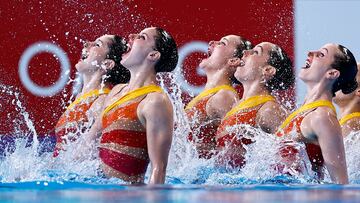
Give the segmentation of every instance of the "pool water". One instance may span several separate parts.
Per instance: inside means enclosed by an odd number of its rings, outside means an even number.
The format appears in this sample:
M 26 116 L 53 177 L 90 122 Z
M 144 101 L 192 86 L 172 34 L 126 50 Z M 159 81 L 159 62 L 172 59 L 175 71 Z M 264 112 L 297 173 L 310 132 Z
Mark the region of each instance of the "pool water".
M 152 186 L 129 186 L 109 184 L 103 185 L 74 182 L 49 182 L 39 181 L 37 182 L 11 183 L 0 184 L 0 202 L 67 202 L 134 202 L 138 203 L 147 202 L 161 203 L 174 202 L 180 203 L 183 202 L 201 203 L 206 202 L 220 202 L 224 203 L 229 202 L 246 202 L 273 203 L 297 202 L 301 203 L 314 202 L 360 202 L 360 185 L 354 185 L 343 186 L 335 185 L 294 185 L 272 184 L 233 186 L 214 186 L 192 185 L 174 185 Z

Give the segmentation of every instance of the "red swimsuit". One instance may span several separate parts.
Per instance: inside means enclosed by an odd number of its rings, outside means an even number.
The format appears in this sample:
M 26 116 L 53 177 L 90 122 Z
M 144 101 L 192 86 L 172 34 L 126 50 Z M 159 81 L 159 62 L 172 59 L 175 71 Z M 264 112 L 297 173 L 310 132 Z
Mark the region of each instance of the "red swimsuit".
M 55 150 L 53 154 L 54 157 L 58 156 L 59 153 L 62 148 L 62 144 L 66 143 L 68 141 L 72 142 L 76 140 L 82 131 L 90 127 L 90 126 L 85 125 L 89 122 L 86 114 L 87 112 L 98 97 L 102 94 L 106 94 L 111 90 L 107 89 L 101 90 L 94 90 L 87 93 L 75 100 L 67 109 L 62 115 L 57 123 L 55 128 L 56 140 L 56 145 Z
M 246 124 L 256 128 L 256 119 L 258 111 L 266 102 L 276 100 L 270 96 L 257 96 L 251 97 L 245 100 L 232 109 L 222 121 L 217 131 L 216 138 L 217 147 L 219 151 L 223 151 L 219 155 L 219 160 L 221 165 L 229 165 L 232 167 L 242 167 L 245 163 L 244 156 L 246 151 L 242 145 L 247 145 L 252 143 L 253 141 L 250 139 L 238 136 L 236 132 L 230 132 L 227 130 L 236 125 L 242 124 Z
M 147 146 L 146 130 L 140 121 L 137 115 L 137 109 L 139 104 L 145 97 L 148 93 L 162 91 L 158 86 L 150 85 L 130 92 L 104 110 L 102 121 L 103 129 L 99 149 L 99 155 L 103 165 L 103 170 L 106 175 L 115 176 L 126 181 L 135 182 L 141 182 L 145 174 L 149 161 Z
M 230 86 L 226 85 L 222 85 L 205 91 L 200 94 L 189 103 L 186 108 L 185 111 L 190 122 L 191 126 L 191 131 L 188 137 L 188 140 L 195 144 L 198 153 L 200 158 L 206 158 L 206 159 L 210 158 L 214 155 L 216 143 L 215 139 L 217 128 L 220 123 L 220 119 L 211 119 L 207 116 L 206 107 L 208 100 L 219 91 L 223 89 L 235 92 L 237 91 Z

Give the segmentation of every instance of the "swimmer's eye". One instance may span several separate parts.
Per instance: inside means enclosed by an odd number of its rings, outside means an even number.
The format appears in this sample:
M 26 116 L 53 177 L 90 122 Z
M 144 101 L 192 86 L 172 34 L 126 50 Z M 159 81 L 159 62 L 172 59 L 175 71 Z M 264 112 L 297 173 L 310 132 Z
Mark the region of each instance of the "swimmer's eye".
M 225 42 L 221 41 L 220 40 L 220 44 L 221 44 L 225 46 L 227 44 Z
M 97 42 L 96 41 L 95 46 L 99 47 L 103 44 L 101 42 Z
M 256 50 L 254 50 L 254 53 L 257 55 L 260 53 Z
M 137 35 L 139 36 L 136 38 L 141 39 L 145 40 L 145 36 L 141 35 Z
M 320 57 L 324 57 L 325 55 L 324 54 L 320 52 L 319 55 Z

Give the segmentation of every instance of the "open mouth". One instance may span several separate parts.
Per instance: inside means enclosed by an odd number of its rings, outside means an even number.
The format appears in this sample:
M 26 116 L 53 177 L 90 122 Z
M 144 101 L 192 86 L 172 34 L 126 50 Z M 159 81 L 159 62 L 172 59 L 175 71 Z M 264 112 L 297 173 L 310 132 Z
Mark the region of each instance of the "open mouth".
M 241 67 L 245 66 L 245 61 L 241 59 L 240 62 L 239 66 Z
M 310 68 L 311 64 L 310 60 L 308 58 L 305 63 L 305 67 L 304 65 L 303 69 L 306 69 Z
M 127 46 L 126 51 L 122 54 L 122 58 L 123 57 L 128 54 L 131 50 L 131 46 L 128 42 L 126 45 L 126 48 Z
M 213 50 L 209 47 L 208 49 L 207 56 L 208 57 L 210 57 L 212 54 Z
M 89 54 L 89 52 L 88 52 L 84 49 L 83 48 L 81 55 L 81 60 L 86 60 L 84 59 L 88 58 Z

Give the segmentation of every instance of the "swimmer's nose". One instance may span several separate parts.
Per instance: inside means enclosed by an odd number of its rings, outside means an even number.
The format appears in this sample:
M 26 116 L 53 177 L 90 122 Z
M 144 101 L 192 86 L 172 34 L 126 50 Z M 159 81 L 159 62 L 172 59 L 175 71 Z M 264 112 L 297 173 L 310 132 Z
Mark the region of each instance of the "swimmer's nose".
M 90 42 L 88 41 L 84 41 L 83 46 L 84 48 L 88 48 L 90 46 Z
M 133 41 L 137 36 L 137 34 L 130 34 L 129 37 L 129 41 Z
M 249 50 L 244 50 L 243 53 L 243 57 L 249 56 L 249 55 L 253 54 L 253 50 L 251 49 Z

